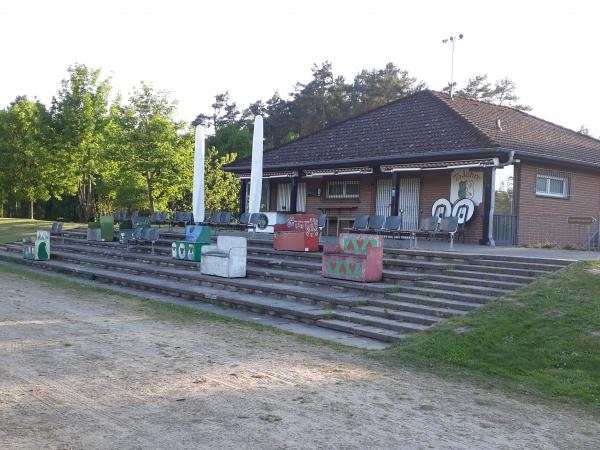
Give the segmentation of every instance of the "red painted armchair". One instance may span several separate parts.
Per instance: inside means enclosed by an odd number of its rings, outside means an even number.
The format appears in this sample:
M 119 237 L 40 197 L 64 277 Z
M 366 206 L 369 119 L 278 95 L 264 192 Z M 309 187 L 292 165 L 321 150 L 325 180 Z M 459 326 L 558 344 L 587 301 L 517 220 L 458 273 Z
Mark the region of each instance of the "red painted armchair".
M 334 278 L 365 282 L 374 282 L 382 280 L 383 266 L 383 237 L 363 234 L 356 234 L 342 233 L 339 237 L 339 245 L 325 245 L 322 262 L 322 273 L 324 277 Z
M 287 224 L 278 224 L 274 225 L 274 235 L 273 248 L 276 250 L 299 251 L 304 252 L 314 252 L 319 251 L 319 238 L 318 215 L 298 214 L 293 214 L 288 216 Z

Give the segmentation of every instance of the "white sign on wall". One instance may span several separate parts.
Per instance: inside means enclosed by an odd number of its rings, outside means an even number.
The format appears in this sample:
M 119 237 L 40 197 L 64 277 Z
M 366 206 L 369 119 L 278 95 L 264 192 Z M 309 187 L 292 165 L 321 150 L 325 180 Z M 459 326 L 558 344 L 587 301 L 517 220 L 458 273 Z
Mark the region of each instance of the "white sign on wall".
M 458 200 L 466 198 L 472 200 L 476 206 L 482 202 L 483 196 L 483 171 L 466 169 L 452 170 L 451 177 L 450 201 L 453 205 Z

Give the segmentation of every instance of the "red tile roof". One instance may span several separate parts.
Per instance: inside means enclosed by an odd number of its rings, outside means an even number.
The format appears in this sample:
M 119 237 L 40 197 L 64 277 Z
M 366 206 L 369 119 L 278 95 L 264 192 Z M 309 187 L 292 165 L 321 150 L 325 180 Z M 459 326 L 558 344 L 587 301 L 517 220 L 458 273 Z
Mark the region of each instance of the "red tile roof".
M 511 108 L 445 94 L 429 90 L 425 90 L 341 122 L 264 153 L 264 169 L 325 166 L 355 165 L 360 162 L 382 161 L 386 162 L 443 158 L 460 155 L 506 152 L 513 149 L 519 158 L 541 158 L 554 161 L 558 160 L 600 168 L 600 141 Z M 249 170 L 251 160 L 243 159 L 230 164 L 227 169 L 234 171 Z

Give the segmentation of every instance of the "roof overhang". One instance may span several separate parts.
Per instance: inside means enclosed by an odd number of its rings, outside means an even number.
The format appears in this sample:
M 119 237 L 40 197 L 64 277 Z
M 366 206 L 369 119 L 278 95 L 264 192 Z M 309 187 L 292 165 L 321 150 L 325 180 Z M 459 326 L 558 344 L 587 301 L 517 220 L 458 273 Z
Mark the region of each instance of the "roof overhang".
M 471 168 L 476 168 L 495 167 L 499 165 L 499 158 L 495 157 L 494 158 L 472 159 L 468 159 L 441 161 L 422 162 L 395 164 L 381 165 L 380 169 L 382 173 L 406 172 L 437 170 L 447 170 Z
M 361 167 L 332 168 L 328 169 L 307 169 L 303 170 L 305 177 L 318 177 L 327 176 L 344 175 L 373 174 L 373 167 L 365 166 Z
M 511 150 L 497 147 L 485 148 L 458 150 L 451 150 L 440 152 L 423 152 L 407 154 L 397 154 L 385 157 L 378 157 L 364 158 L 352 160 L 322 161 L 314 161 L 291 164 L 290 163 L 282 164 L 264 164 L 265 170 L 276 171 L 285 171 L 302 169 L 305 173 L 312 169 L 338 169 L 351 167 L 353 168 L 366 166 L 375 167 L 373 166 L 396 164 L 419 162 L 440 161 L 447 161 L 450 157 L 454 160 L 459 160 L 476 158 L 480 159 L 498 157 L 501 163 L 507 160 Z M 249 161 L 248 164 L 236 167 L 234 162 L 227 166 L 223 166 L 223 170 L 236 173 L 249 172 L 251 168 Z
M 267 171 L 263 173 L 263 178 L 290 178 L 298 176 L 298 171 Z M 242 173 L 235 173 L 235 177 L 239 179 L 251 179 L 251 173 L 247 172 Z

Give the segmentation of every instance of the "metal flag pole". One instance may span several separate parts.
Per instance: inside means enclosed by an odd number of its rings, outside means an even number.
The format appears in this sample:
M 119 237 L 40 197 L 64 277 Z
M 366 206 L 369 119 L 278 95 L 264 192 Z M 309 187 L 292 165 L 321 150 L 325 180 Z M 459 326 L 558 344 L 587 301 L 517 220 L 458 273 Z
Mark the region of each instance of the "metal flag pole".
M 459 40 L 462 40 L 464 36 L 463 34 L 459 34 L 457 37 L 453 36 L 451 36 L 446 39 L 441 40 L 444 44 L 450 42 L 451 42 L 452 46 L 451 59 L 451 69 L 450 86 L 450 90 L 449 94 L 452 99 L 453 93 L 453 78 L 454 64 L 455 42 Z

